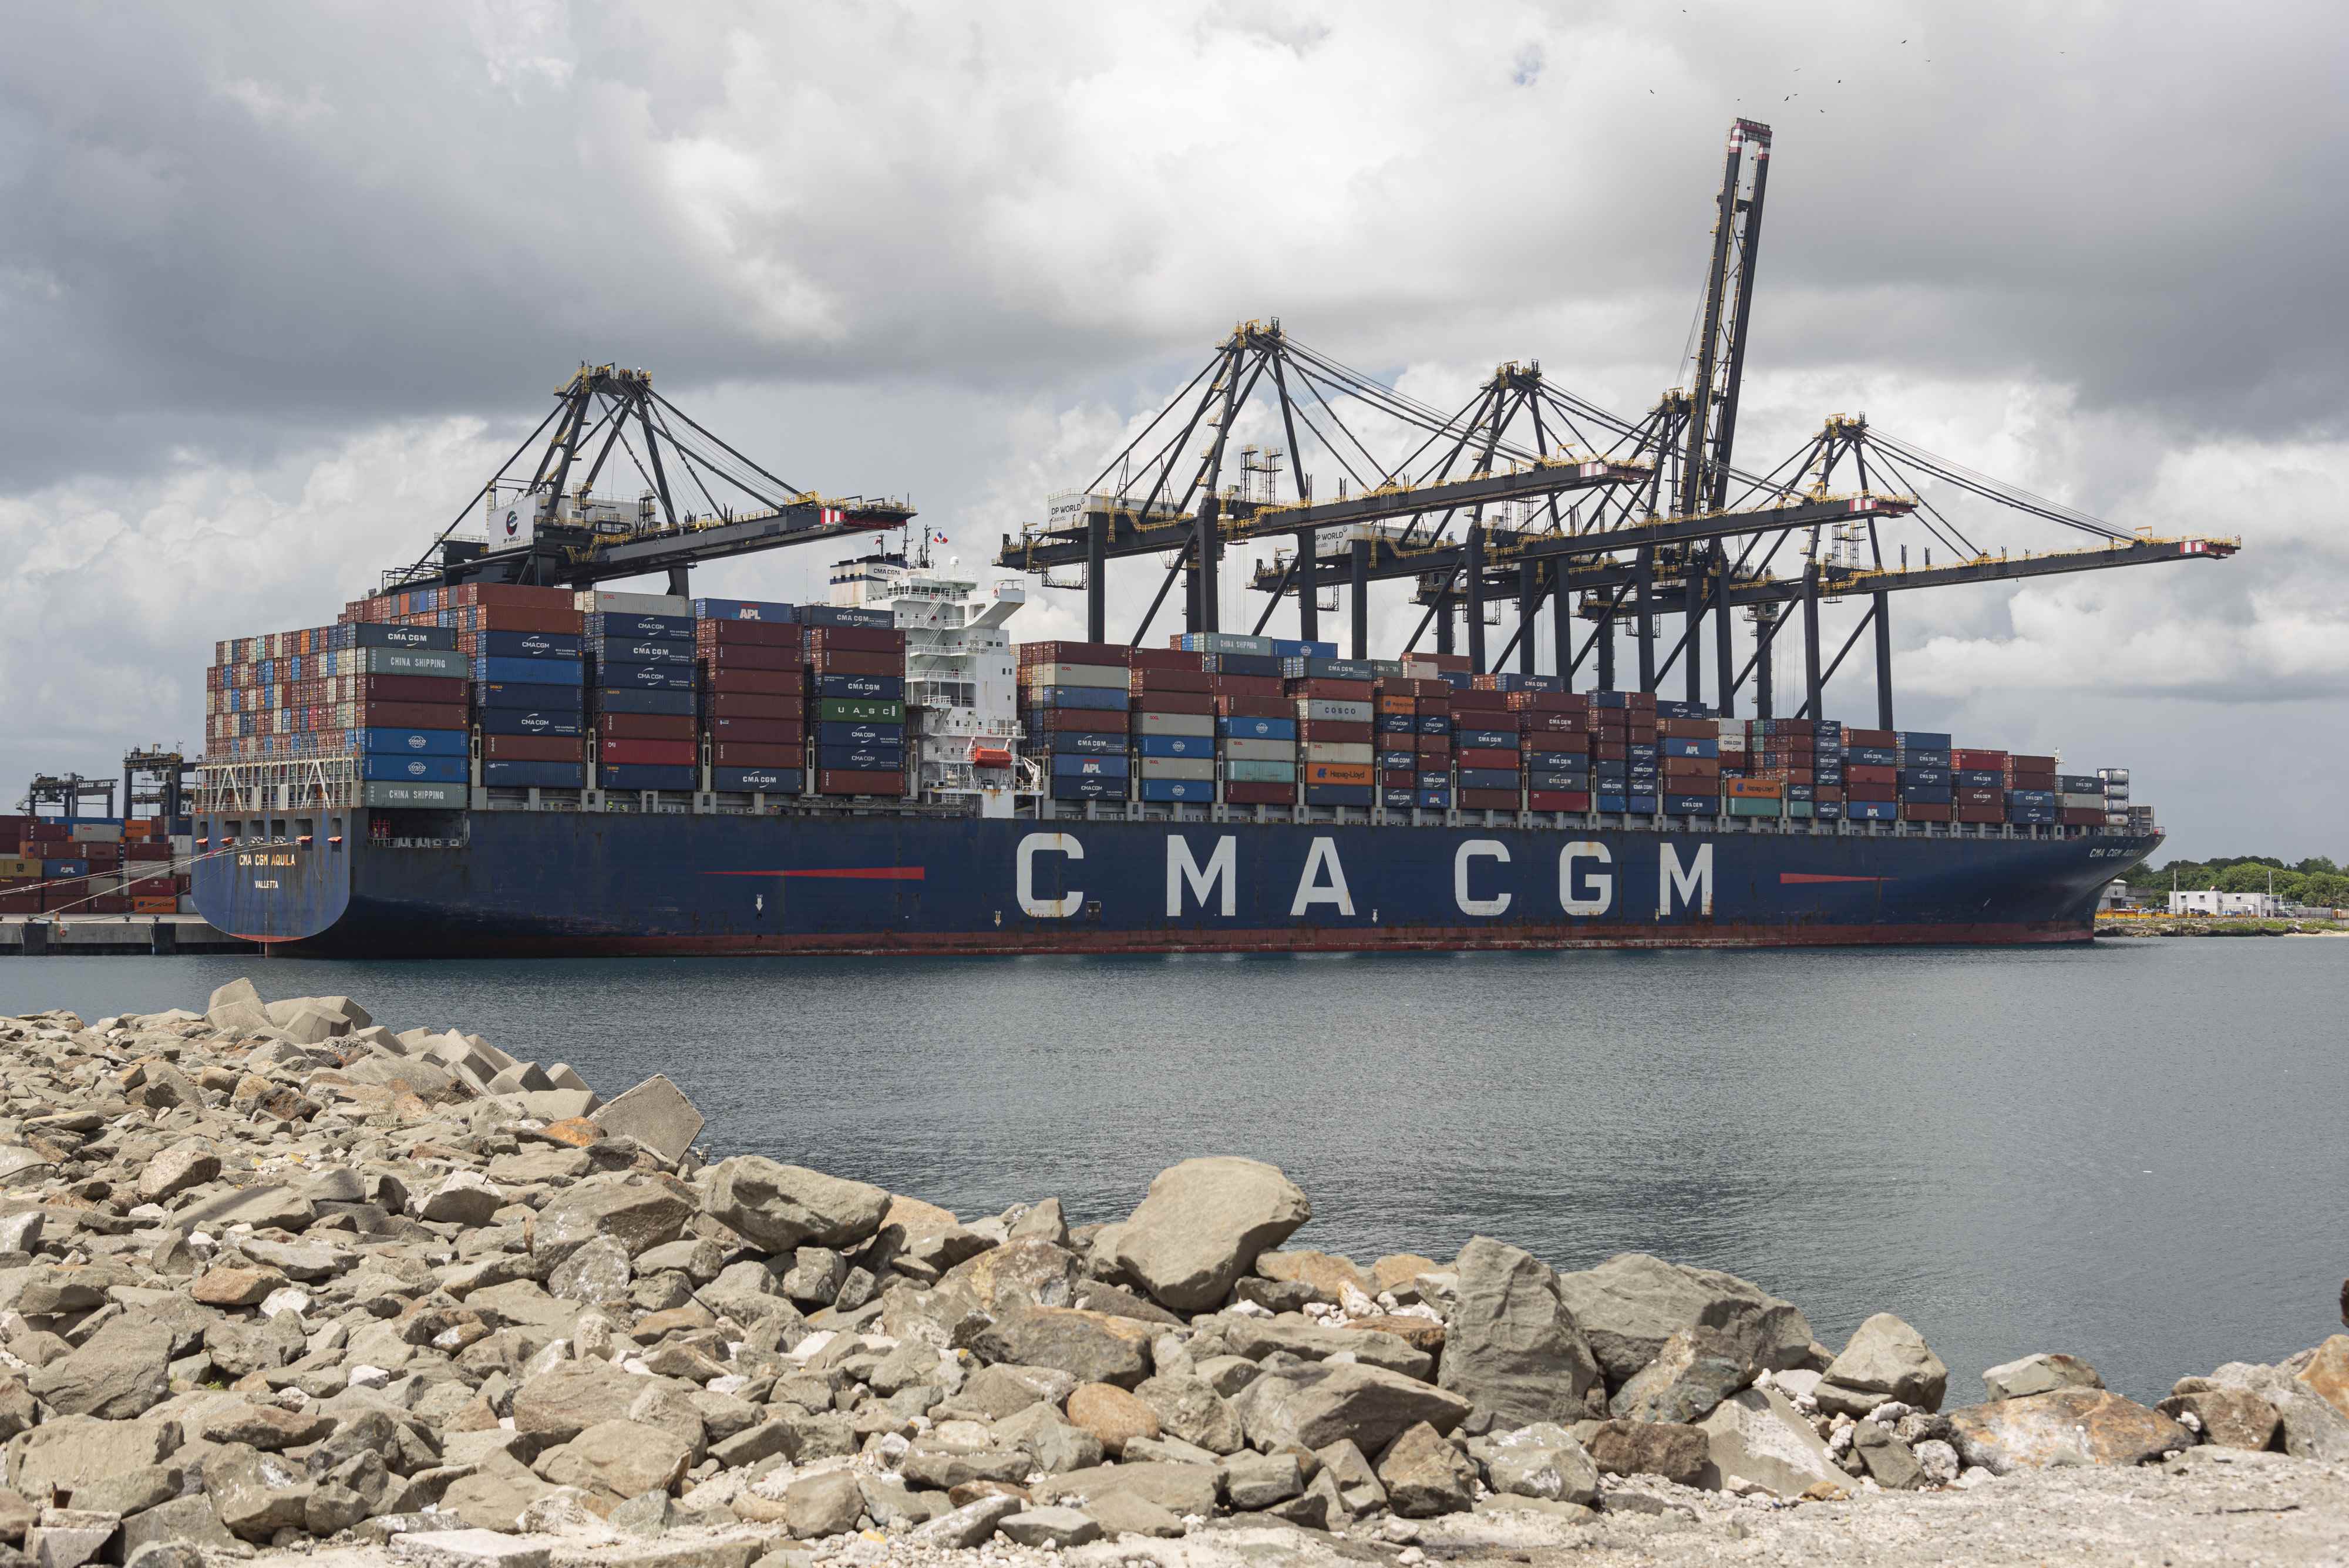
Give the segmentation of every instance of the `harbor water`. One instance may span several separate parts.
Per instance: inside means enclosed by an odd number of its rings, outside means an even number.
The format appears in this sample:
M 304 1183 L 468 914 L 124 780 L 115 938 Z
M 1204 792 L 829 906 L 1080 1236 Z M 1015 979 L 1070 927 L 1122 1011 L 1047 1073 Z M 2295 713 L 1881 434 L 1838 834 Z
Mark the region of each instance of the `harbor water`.
M 1978 1400 L 1982 1367 L 2042 1349 L 2079 1354 L 2137 1398 L 2230 1359 L 2273 1360 L 2339 1329 L 2334 1304 L 2349 1259 L 2340 1216 L 2349 1157 L 2337 1120 L 2349 1084 L 2337 1022 L 2349 1009 L 2349 940 L 2108 941 L 2075 948 L 1019 960 L 657 960 L 400 963 L 219 958 L 43 958 L 0 961 L 0 1012 L 64 1006 L 85 1016 L 202 1004 L 213 985 L 249 973 L 266 995 L 349 993 L 392 1028 L 458 1026 L 540 1062 L 568 1061 L 606 1093 L 664 1071 L 702 1106 L 714 1153 L 755 1152 L 887 1186 L 971 1215 L 1059 1195 L 1075 1222 L 1123 1217 L 1156 1169 L 1192 1154 L 1242 1153 L 1282 1165 L 1309 1194 L 1318 1216 L 1293 1242 L 1368 1258 L 1396 1250 L 1445 1258 L 1480 1231 L 1525 1246 L 1563 1270 L 1631 1250 L 1733 1271 L 1796 1302 L 1830 1345 L 1877 1310 L 1908 1317 L 1951 1367 L 1951 1403 Z

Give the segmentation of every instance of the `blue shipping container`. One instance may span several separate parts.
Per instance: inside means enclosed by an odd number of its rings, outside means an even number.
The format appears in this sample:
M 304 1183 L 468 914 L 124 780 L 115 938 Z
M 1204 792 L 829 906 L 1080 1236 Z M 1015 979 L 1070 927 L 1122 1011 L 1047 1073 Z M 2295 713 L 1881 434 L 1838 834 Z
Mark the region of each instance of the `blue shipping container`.
M 695 668 L 690 664 L 659 664 L 620 661 L 602 661 L 597 666 L 596 685 L 602 690 L 672 691 L 692 691 L 695 687 Z
M 535 682 L 486 682 L 474 685 L 475 705 L 483 710 L 503 708 L 535 709 L 552 711 L 577 711 L 583 703 L 583 689 L 575 685 L 556 685 Z
M 1891 748 L 1853 746 L 1846 749 L 1845 760 L 1847 765 L 1884 766 L 1888 767 L 1899 765 L 1898 753 Z
M 812 741 L 820 746 L 859 746 L 880 745 L 902 746 L 905 736 L 903 723 L 883 723 L 860 722 L 821 721 L 813 726 Z M 1123 737 L 1104 737 L 1112 742 L 1112 749 L 1123 750 Z
M 1627 760 L 1635 765 L 1645 763 L 1652 764 L 1659 761 L 1661 753 L 1660 746 L 1654 742 L 1630 742 L 1626 747 Z
M 595 706 L 602 712 L 681 715 L 692 715 L 696 707 L 696 694 L 691 691 L 647 690 L 598 688 L 594 691 Z
M 1417 798 L 1417 805 L 1422 809 L 1449 809 L 1452 802 L 1451 791 L 1447 788 L 1424 787 L 1415 792 Z
M 1412 714 L 1379 714 L 1376 720 L 1376 731 L 1381 733 L 1392 733 L 1411 734 L 1416 732 L 1416 719 Z
M 1521 775 L 1516 770 L 1462 768 L 1456 771 L 1455 779 L 1457 788 L 1475 789 L 1516 790 L 1519 785 Z
M 1206 736 L 1145 735 L 1135 737 L 1135 748 L 1142 756 L 1206 758 L 1213 756 L 1215 752 L 1214 737 Z M 1189 795 L 1173 798 L 1194 798 Z
M 1206 802 L 1215 799 L 1216 786 L 1213 781 L 1144 778 L 1139 782 L 1139 798 L 1147 802 Z
M 803 793 L 804 773 L 798 769 L 719 767 L 712 770 L 712 786 L 715 790 L 734 793 L 760 793 L 794 794 Z
M 468 753 L 467 732 L 461 730 L 424 730 L 370 728 L 357 731 L 359 751 L 366 753 L 387 753 L 462 756 Z
M 1895 821 L 1899 819 L 1897 803 L 1865 801 L 1850 801 L 1844 804 L 1844 816 L 1849 820 L 1879 821 Z
M 1230 738 L 1295 741 L 1297 734 L 1296 721 L 1291 718 L 1226 717 L 1216 720 L 1216 734 Z
M 695 767 L 683 765 L 631 764 L 604 764 L 598 771 L 599 787 L 608 791 L 689 791 L 698 787 L 698 772 Z
M 1444 735 L 1452 732 L 1452 721 L 1448 715 L 1419 715 L 1417 719 L 1417 732 L 1427 735 Z
M 1903 751 L 1926 750 L 1948 751 L 1953 745 L 1952 735 L 1948 732 L 1895 732 L 1895 745 Z
M 894 611 L 856 607 L 840 607 L 823 604 L 796 606 L 797 619 L 803 624 L 821 627 L 846 627 L 887 629 L 895 628 Z
M 1669 794 L 1662 796 L 1662 811 L 1667 815 L 1718 815 L 1720 807 L 1718 797 L 1711 795 L 1688 795 Z
M 1399 788 L 1382 788 L 1381 792 L 1381 803 L 1390 809 L 1407 809 L 1414 807 L 1417 803 L 1417 792 L 1412 789 Z
M 1366 807 L 1370 805 L 1376 791 L 1370 785 L 1309 784 L 1305 788 L 1305 804 L 1311 805 Z
M 904 683 L 902 677 L 826 673 L 818 673 L 811 676 L 812 694 L 819 698 L 849 699 L 870 701 L 902 701 Z M 1087 704 L 1046 701 L 1045 706 L 1083 706 Z M 1124 693 L 1115 691 L 1119 706 L 1123 707 Z
M 1606 813 L 1624 813 L 1628 808 L 1628 794 L 1602 791 L 1596 794 L 1594 804 L 1597 810 Z
M 461 756 L 381 755 L 369 754 L 359 758 L 359 777 L 365 781 L 405 782 L 466 783 L 468 778 L 467 759 Z
M 1838 802 L 1819 801 L 1813 804 L 1813 815 L 1819 820 L 1840 820 L 1845 815 L 1845 804 Z
M 1954 783 L 1960 787 L 1971 788 L 2002 788 L 2005 775 L 1996 770 L 1970 769 L 1953 769 Z
M 1904 786 L 1913 785 L 1921 786 L 1947 787 L 1955 784 L 1950 769 L 1942 768 L 1921 767 L 1907 767 L 1899 770 L 1898 782 Z
M 819 770 L 903 771 L 905 754 L 903 746 L 820 746 L 815 747 L 815 764 Z
M 1535 790 L 1586 791 L 1589 788 L 1592 775 L 1587 771 L 1568 771 L 1538 770 L 1526 773 L 1527 788 Z
M 583 631 L 588 639 L 638 639 L 691 642 L 695 637 L 693 617 L 646 613 L 590 613 L 583 617 Z
M 1456 748 L 1517 749 L 1521 738 L 1515 732 L 1473 729 L 1454 731 L 1454 743 Z
M 1417 766 L 1417 754 L 1413 752 L 1381 752 L 1377 754 L 1377 765 L 1382 769 L 1415 770 Z
M 1051 797 L 1055 799 L 1126 799 L 1128 784 L 1126 779 L 1055 774 L 1051 780 Z
M 579 659 L 583 653 L 583 637 L 572 634 L 528 631 L 493 630 L 477 634 L 477 657 L 505 659 Z
M 1422 790 L 1448 789 L 1451 784 L 1450 773 L 1444 771 L 1430 770 L 1418 773 L 1415 781 L 1416 786 Z
M 693 642 L 628 638 L 597 639 L 585 639 L 585 651 L 593 654 L 605 664 L 651 664 L 693 666 L 698 660 L 698 647 Z
M 576 789 L 585 786 L 585 769 L 584 763 L 485 759 L 482 763 L 482 782 L 485 786 L 505 787 Z
M 1050 750 L 1056 753 L 1102 755 L 1124 754 L 1127 747 L 1126 736 L 1119 734 L 1108 734 L 1079 732 L 1055 732 L 1050 737 Z
M 478 726 L 486 734 L 545 735 L 576 737 L 585 734 L 584 713 L 578 709 L 483 708 L 477 716 Z
M 1627 810 L 1633 815 L 1655 815 L 1659 808 L 1660 797 L 1652 792 L 1645 793 L 1636 790 L 1624 797 Z
M 1902 749 L 1899 764 L 1903 767 L 1929 767 L 1948 768 L 1951 764 L 1951 753 L 1946 749 L 1932 750 L 1925 749 Z
M 1720 755 L 1718 740 L 1679 737 L 1661 737 L 1657 743 L 1657 748 L 1664 757 L 1715 759 Z
M 1124 755 L 1093 755 L 1055 753 L 1052 759 L 1052 771 L 1055 776 L 1079 776 L 1123 779 L 1130 775 L 1130 760 Z

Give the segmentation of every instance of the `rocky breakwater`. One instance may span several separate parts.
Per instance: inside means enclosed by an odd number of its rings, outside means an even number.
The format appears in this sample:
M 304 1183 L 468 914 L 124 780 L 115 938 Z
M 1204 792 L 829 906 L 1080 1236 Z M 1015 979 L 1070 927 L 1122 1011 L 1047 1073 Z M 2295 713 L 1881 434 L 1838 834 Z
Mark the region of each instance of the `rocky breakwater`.
M 620 1563 L 736 1568 L 774 1552 L 860 1563 L 954 1553 L 1127 1553 L 1262 1530 L 1402 1558 L 1531 1521 L 1553 1533 L 1712 1495 L 1754 1509 L 1979 1484 L 2040 1466 L 2145 1466 L 2205 1444 L 2349 1459 L 2349 1335 L 2278 1366 L 2222 1366 L 2150 1409 L 2107 1392 L 2083 1362 L 2046 1354 L 1988 1371 L 1983 1403 L 1945 1411 L 1949 1373 L 1912 1327 L 1882 1314 L 1830 1349 L 1795 1305 L 1734 1276 L 1631 1254 L 1565 1274 L 1501 1241 L 1475 1238 L 1451 1262 L 1402 1254 L 1365 1262 L 1288 1245 L 1313 1210 L 1277 1168 L 1245 1158 L 1195 1158 L 1159 1174 L 1123 1219 L 1074 1226 L 1052 1198 L 968 1221 L 915 1198 L 750 1155 L 707 1161 L 697 1111 L 658 1075 L 605 1103 L 568 1068 L 515 1060 L 475 1035 L 382 1027 L 345 997 L 264 1002 L 241 981 L 194 1011 L 84 1021 L 63 1012 L 0 1021 L 0 1540 L 48 1567 L 190 1568 L 200 1557 L 340 1542 L 429 1565 Z

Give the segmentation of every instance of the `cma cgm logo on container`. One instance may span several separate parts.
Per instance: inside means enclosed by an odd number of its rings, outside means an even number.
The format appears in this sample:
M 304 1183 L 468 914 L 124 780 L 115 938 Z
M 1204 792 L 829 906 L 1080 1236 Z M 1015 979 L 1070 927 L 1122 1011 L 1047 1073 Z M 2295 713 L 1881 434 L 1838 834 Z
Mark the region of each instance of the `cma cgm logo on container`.
M 1240 872 L 1237 837 L 1222 835 L 1202 861 L 1185 835 L 1169 835 L 1165 841 L 1164 915 L 1174 919 L 1194 913 L 1236 918 Z M 1512 911 L 1539 915 L 1547 886 L 1522 905 L 1516 889 L 1510 888 L 1513 850 L 1501 839 L 1479 838 L 1459 842 L 1452 857 L 1452 891 L 1454 907 L 1464 917 L 1497 918 Z M 1601 841 L 1576 840 L 1562 845 L 1556 855 L 1556 908 L 1568 916 L 1584 919 L 1615 912 L 1618 876 L 1612 850 Z M 1032 833 L 1021 838 L 1015 855 L 1016 898 L 1021 912 L 1033 919 L 1071 919 L 1086 906 L 1081 887 L 1048 898 L 1037 892 L 1037 860 L 1058 856 L 1063 863 L 1062 885 L 1078 880 L 1085 849 L 1074 834 Z M 1355 918 L 1356 901 L 1334 836 L 1313 837 L 1289 901 L 1289 918 L 1301 919 L 1324 910 L 1340 918 Z M 1667 919 L 1677 909 L 1710 918 L 1713 900 L 1713 845 L 1700 845 L 1685 862 L 1677 845 L 1662 841 L 1658 860 L 1656 919 Z

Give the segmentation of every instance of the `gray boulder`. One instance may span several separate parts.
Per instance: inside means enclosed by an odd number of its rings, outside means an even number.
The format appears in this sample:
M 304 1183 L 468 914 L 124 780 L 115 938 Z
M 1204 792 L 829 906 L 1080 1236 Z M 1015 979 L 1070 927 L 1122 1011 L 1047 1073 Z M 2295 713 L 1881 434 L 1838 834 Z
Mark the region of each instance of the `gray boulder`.
M 1868 1475 L 1886 1490 L 1915 1490 L 1923 1482 L 1924 1471 L 1916 1452 L 1887 1426 L 1873 1420 L 1862 1420 L 1853 1428 L 1854 1449 Z
M 73 1492 L 106 1478 L 160 1465 L 181 1447 L 183 1433 L 179 1421 L 166 1419 L 104 1420 L 86 1416 L 62 1416 L 45 1422 L 8 1447 L 7 1485 L 27 1498 L 47 1498 L 54 1490 Z
M 1598 1364 L 1560 1294 L 1558 1275 L 1524 1251 L 1479 1236 L 1463 1249 L 1457 1265 L 1456 1296 L 1446 1319 L 1439 1385 L 1506 1428 L 1541 1422 L 1570 1423 L 1605 1409 Z
M 1471 1452 L 1484 1464 L 1492 1490 L 1503 1494 L 1596 1507 L 1599 1493 L 1599 1473 L 1587 1452 L 1567 1429 L 1553 1423 L 1540 1423 L 1481 1439 L 1471 1445 Z
M 632 1258 L 678 1240 L 694 1212 L 693 1203 L 659 1179 L 636 1182 L 604 1179 L 586 1181 L 568 1189 L 539 1212 L 532 1240 L 532 1257 L 546 1262 L 558 1262 L 598 1237 L 610 1240 Z
M 636 1398 L 654 1384 L 650 1378 L 634 1376 L 600 1361 L 561 1362 L 524 1382 L 513 1396 L 512 1418 L 517 1431 L 538 1434 L 548 1444 L 568 1443 L 589 1427 L 609 1421 L 625 1421 Z
M 1806 1363 L 1814 1336 L 1808 1322 L 1795 1306 L 1735 1276 L 1722 1272 L 1677 1265 L 1647 1254 L 1615 1255 L 1593 1269 L 1557 1275 L 1558 1293 L 1612 1387 L 1619 1387 L 1658 1355 L 1671 1334 L 1710 1319 L 1717 1325 L 1726 1322 L 1738 1307 L 1749 1309 L 1761 1339 L 1760 1363 L 1765 1370 L 1785 1370 Z
M 2038 1354 L 1988 1369 L 1982 1375 L 1989 1401 L 2026 1397 L 2064 1387 L 2103 1388 L 2102 1379 L 2092 1366 L 2075 1357 L 2060 1354 Z
M 67 1355 L 31 1372 L 26 1384 L 36 1397 L 58 1414 L 92 1416 L 109 1420 L 129 1420 L 165 1400 L 170 1396 L 169 1367 L 174 1345 L 173 1331 L 133 1314 L 109 1320 L 83 1345 Z
M 706 1179 L 704 1211 L 769 1252 L 792 1251 L 805 1244 L 846 1250 L 874 1236 L 889 1207 L 890 1195 L 879 1188 L 752 1156 L 736 1156 L 714 1166 Z
M 271 1026 L 271 1021 L 255 988 L 248 979 L 241 978 L 215 989 L 207 1004 L 205 1018 L 214 1030 L 229 1033 L 254 1033 Z
M 1098 1382 L 1130 1389 L 1141 1382 L 1150 1370 L 1149 1345 L 1154 1325 L 1125 1318 L 1073 1308 L 1014 1308 L 983 1326 L 971 1340 L 971 1347 L 987 1361 L 1051 1368 L 1069 1374 L 1081 1383 Z
M 1813 1395 L 1823 1410 L 1863 1417 L 1882 1404 L 1896 1400 L 1924 1410 L 1939 1410 L 1947 1386 L 1948 1369 L 1914 1328 L 1892 1314 L 1877 1314 L 1864 1322 L 1823 1375 Z
M 591 1118 L 609 1135 L 628 1137 L 650 1149 L 672 1167 L 688 1152 L 706 1124 L 696 1106 L 664 1075 L 657 1074 L 593 1112 Z
M 1657 1358 L 1619 1388 L 1609 1407 L 1615 1417 L 1634 1420 L 1697 1423 L 1727 1397 L 1751 1384 L 1758 1372 L 1761 1344 L 1752 1316 L 1742 1314 L 1722 1328 L 1703 1325 L 1679 1330 L 1667 1339 Z
M 1219 1306 L 1262 1251 L 1278 1245 L 1312 1217 L 1306 1196 L 1277 1167 L 1232 1156 L 1188 1159 L 1162 1172 L 1153 1180 L 1144 1199 L 1116 1233 L 1115 1261 L 1161 1304 L 1179 1312 L 1195 1313 Z
M 1323 1364 L 1265 1372 L 1234 1398 L 1249 1444 L 1265 1452 L 1292 1444 L 1317 1450 L 1344 1438 L 1368 1452 L 1381 1452 L 1404 1430 L 1423 1421 L 1440 1433 L 1450 1432 L 1470 1415 L 1471 1403 L 1460 1395 L 1398 1374 L 1361 1364 Z
M 1410 1426 L 1392 1442 L 1379 1461 L 1378 1475 L 1393 1512 L 1405 1518 L 1423 1518 L 1467 1511 L 1474 1501 L 1475 1464 L 1431 1427 L 1423 1422 Z
M 1718 1489 L 1735 1491 L 1762 1490 L 1783 1499 L 1795 1499 L 1821 1482 L 1845 1488 L 1849 1482 L 1810 1423 L 1776 1387 L 1750 1388 L 1725 1400 L 1696 1425 L 1704 1438 L 1709 1472 L 1705 1483 Z

